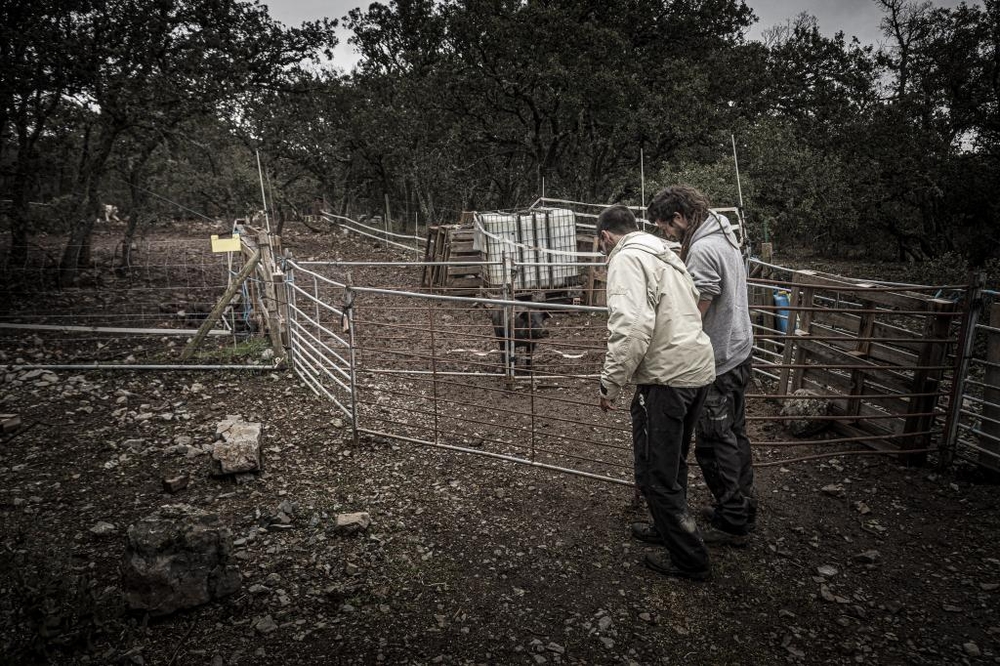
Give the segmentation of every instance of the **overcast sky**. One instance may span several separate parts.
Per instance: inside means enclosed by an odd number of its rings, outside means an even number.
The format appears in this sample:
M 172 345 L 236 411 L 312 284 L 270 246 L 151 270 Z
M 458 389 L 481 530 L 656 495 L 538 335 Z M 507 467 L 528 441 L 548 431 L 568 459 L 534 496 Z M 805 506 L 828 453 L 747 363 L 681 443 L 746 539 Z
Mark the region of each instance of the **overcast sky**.
M 807 12 L 817 17 L 821 32 L 830 35 L 841 29 L 848 37 L 857 36 L 862 42 L 876 44 L 881 38 L 879 23 L 881 14 L 874 0 L 802 0 L 795 2 L 783 0 L 747 0 L 747 4 L 755 11 L 760 20 L 749 30 L 750 39 L 759 39 L 763 30 L 793 18 L 802 12 Z M 304 21 L 325 17 L 340 18 L 354 7 L 363 6 L 367 7 L 368 3 L 355 0 L 273 0 L 268 3 L 273 18 L 289 25 L 297 25 Z M 334 65 L 348 70 L 357 60 L 357 56 L 346 42 L 349 35 L 344 31 L 341 35 L 341 43 L 335 52 Z M 951 7 L 959 5 L 959 0 L 932 0 L 934 5 Z M 386 5 L 390 0 L 382 0 Z

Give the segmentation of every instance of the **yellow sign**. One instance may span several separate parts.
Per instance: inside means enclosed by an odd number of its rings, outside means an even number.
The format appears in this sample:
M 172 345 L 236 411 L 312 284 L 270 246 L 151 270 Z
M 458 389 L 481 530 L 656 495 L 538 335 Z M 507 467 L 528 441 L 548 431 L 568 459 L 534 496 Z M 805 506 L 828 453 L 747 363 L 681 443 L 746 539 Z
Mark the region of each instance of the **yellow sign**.
M 212 235 L 211 237 L 212 251 L 215 253 L 230 252 L 236 252 L 240 251 L 240 238 L 239 234 L 234 234 L 230 237 L 221 237 L 217 235 Z

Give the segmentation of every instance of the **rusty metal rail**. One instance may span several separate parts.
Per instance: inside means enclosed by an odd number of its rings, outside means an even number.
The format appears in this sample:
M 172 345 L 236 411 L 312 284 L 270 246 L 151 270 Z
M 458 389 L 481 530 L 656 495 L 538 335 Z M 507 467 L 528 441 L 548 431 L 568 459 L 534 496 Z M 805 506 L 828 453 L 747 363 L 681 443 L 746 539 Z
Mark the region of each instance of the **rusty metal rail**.
M 319 351 L 340 365 L 335 377 L 352 376 L 346 403 L 353 411 L 354 432 L 511 461 L 616 483 L 631 483 L 631 429 L 625 408 L 606 416 L 596 411 L 596 386 L 605 347 L 604 308 L 551 302 L 526 302 L 506 297 L 492 299 L 357 285 L 322 274 L 343 268 L 334 262 L 291 264 L 300 280 L 312 281 L 313 289 L 307 300 L 335 299 L 305 316 L 300 324 L 329 347 L 349 340 L 349 351 L 333 354 L 303 333 L 299 341 L 315 383 Z M 758 465 L 769 466 L 846 455 L 925 454 L 939 451 L 943 419 L 948 413 L 940 401 L 952 393 L 949 374 L 953 367 L 945 354 L 920 353 L 931 345 L 937 349 L 958 345 L 961 336 L 952 323 L 964 314 L 937 301 L 929 307 L 920 292 L 940 293 L 942 286 L 912 286 L 875 286 L 834 284 L 810 301 L 787 307 L 753 307 L 758 315 L 786 312 L 790 324 L 785 331 L 756 323 L 756 373 L 766 384 L 786 382 L 781 390 L 757 390 L 747 396 L 754 406 L 750 423 L 783 424 L 802 417 L 837 429 L 814 438 L 753 440 Z M 535 341 L 530 369 L 522 358 L 504 368 L 501 352 L 513 353 L 515 340 L 497 337 L 487 314 L 478 306 L 487 304 L 503 308 L 545 309 L 556 317 L 548 327 L 549 337 Z M 781 413 L 781 405 L 792 399 L 830 402 L 833 410 L 808 417 Z M 764 454 L 793 447 L 819 449 L 817 453 L 773 461 Z M 799 375 L 814 393 L 793 396 L 787 382 Z M 819 356 L 794 352 L 798 345 L 813 345 Z M 932 330 L 921 328 L 928 315 L 941 324 Z M 872 307 L 865 296 L 890 304 Z M 810 288 L 794 281 L 773 283 Z M 861 354 L 844 352 L 856 348 L 866 350 Z M 940 378 L 928 383 L 923 376 Z

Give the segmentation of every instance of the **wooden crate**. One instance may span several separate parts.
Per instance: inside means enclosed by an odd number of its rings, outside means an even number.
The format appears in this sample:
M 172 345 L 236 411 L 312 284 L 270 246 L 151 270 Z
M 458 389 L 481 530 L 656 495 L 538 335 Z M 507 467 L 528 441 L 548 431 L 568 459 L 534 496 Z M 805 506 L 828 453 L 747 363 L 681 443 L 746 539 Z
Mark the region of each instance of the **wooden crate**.
M 606 267 L 603 258 L 593 257 L 592 261 L 595 265 L 586 269 L 583 286 L 583 304 L 590 306 L 606 306 L 606 286 L 607 276 Z M 597 235 L 577 234 L 577 251 L 592 253 L 597 252 L 599 248 Z
M 474 249 L 474 232 L 472 228 L 459 225 L 438 225 L 429 227 L 424 259 L 427 262 L 439 262 L 460 261 L 477 262 L 466 266 L 425 266 L 421 285 L 428 288 L 446 289 L 450 293 L 458 295 L 468 295 L 476 293 L 482 285 L 482 253 Z

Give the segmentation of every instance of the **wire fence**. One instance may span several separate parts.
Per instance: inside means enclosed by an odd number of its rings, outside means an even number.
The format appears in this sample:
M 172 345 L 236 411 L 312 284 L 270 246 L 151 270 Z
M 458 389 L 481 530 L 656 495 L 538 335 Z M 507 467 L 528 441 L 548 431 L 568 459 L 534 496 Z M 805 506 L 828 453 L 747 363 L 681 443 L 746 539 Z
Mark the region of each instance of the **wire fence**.
M 341 231 L 357 241 L 342 261 L 279 260 L 285 276 L 255 273 L 238 289 L 203 353 L 191 362 L 179 362 L 179 352 L 242 267 L 241 253 L 213 254 L 208 238 L 154 235 L 136 241 L 123 267 L 119 235 L 97 235 L 91 265 L 69 286 L 57 282 L 57 247 L 33 246 L 22 266 L 0 265 L 10 296 L 0 308 L 0 363 L 23 366 L 188 368 L 267 367 L 267 353 L 285 354 L 259 330 L 280 320 L 292 366 L 308 387 L 331 401 L 359 438 L 388 438 L 498 458 L 619 483 L 631 483 L 631 433 L 626 404 L 607 416 L 597 409 L 597 381 L 607 346 L 602 267 L 586 251 L 544 260 L 575 279 L 517 291 L 517 277 L 543 263 L 506 255 L 500 260 L 428 262 L 414 256 L 420 238 L 339 219 Z M 854 280 L 750 260 L 755 385 L 748 396 L 748 422 L 757 466 L 782 465 L 845 455 L 902 454 L 919 462 L 928 453 L 961 457 L 997 469 L 1000 458 L 1000 321 L 994 293 L 973 285 L 920 285 Z M 434 267 L 463 270 L 471 266 L 504 279 L 471 292 L 431 283 L 425 278 Z M 370 261 L 371 242 L 385 246 L 386 261 Z
M 253 285 L 245 283 L 208 336 L 208 342 L 194 361 L 181 363 L 179 356 L 185 341 L 200 327 L 241 266 L 239 254 L 213 253 L 209 237 L 194 238 L 188 233 L 150 233 L 132 240 L 127 256 L 123 251 L 122 234 L 110 229 L 94 234 L 89 262 L 68 283 L 62 279 L 59 264 L 60 239 L 41 239 L 19 253 L 3 247 L 0 271 L 7 296 L 0 305 L 0 360 L 13 365 L 152 368 L 260 365 L 265 345 L 259 344 L 260 328 L 252 319 L 252 307 L 247 291 Z M 20 254 L 26 258 L 14 265 L 9 258 Z
M 575 299 L 521 301 L 411 290 L 419 278 L 420 262 L 288 262 L 294 285 L 293 360 L 304 359 L 297 370 L 314 390 L 333 399 L 361 437 L 384 437 L 504 459 L 619 483 L 631 483 L 631 429 L 625 404 L 608 417 L 597 410 L 597 382 L 606 349 L 606 308 L 573 303 Z M 756 386 L 748 396 L 748 422 L 758 467 L 850 455 L 904 454 L 911 458 L 941 451 L 963 308 L 939 296 L 943 288 L 964 294 L 962 285 L 912 286 L 848 282 L 803 286 L 797 274 L 819 280 L 815 273 L 788 271 L 751 281 L 751 289 L 773 291 L 788 288 L 801 292 L 791 304 L 754 304 Z M 533 337 L 535 322 L 517 330 L 503 324 L 529 312 L 549 314 L 543 336 Z M 370 274 L 380 286 L 364 286 Z

